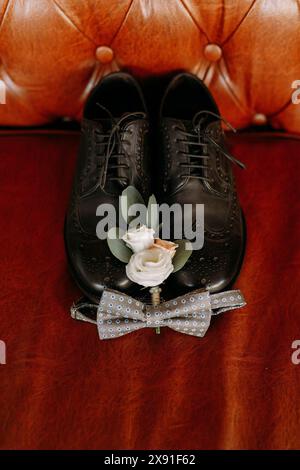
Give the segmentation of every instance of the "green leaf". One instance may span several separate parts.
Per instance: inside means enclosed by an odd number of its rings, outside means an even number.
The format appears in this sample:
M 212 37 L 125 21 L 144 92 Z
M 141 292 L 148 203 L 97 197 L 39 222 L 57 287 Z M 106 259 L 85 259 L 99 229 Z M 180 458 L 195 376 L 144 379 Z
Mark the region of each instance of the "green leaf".
M 132 205 L 137 204 L 141 204 L 145 205 L 143 198 L 139 192 L 136 188 L 132 186 L 128 186 L 122 193 L 120 201 L 120 207 L 122 216 L 125 222 L 129 224 L 132 219 L 134 219 L 134 217 L 129 217 L 128 214 L 128 210 Z
M 173 273 L 177 272 L 178 271 L 183 268 L 186 263 L 191 255 L 193 250 L 190 242 L 186 241 L 188 240 L 176 240 L 173 242 L 179 245 L 176 251 L 175 255 L 173 259 L 173 264 L 174 268 Z
M 124 263 L 128 263 L 132 255 L 132 251 L 126 246 L 125 242 L 121 239 L 121 235 L 119 230 L 120 229 L 115 227 L 109 230 L 107 240 L 108 245 L 111 252 L 117 259 Z
M 146 223 L 148 228 L 152 228 L 153 230 L 157 231 L 159 224 L 159 212 L 158 208 L 157 201 L 154 195 L 151 195 L 148 202 L 147 213 Z

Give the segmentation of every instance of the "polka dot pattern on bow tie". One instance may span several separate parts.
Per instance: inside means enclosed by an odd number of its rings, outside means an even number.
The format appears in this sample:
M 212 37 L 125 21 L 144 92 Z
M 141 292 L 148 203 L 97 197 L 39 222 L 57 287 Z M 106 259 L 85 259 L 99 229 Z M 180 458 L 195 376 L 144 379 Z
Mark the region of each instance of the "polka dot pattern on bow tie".
M 201 337 L 205 334 L 209 326 L 212 315 L 217 315 L 223 312 L 243 307 L 246 303 L 242 293 L 238 290 L 227 291 L 215 294 L 211 294 L 207 291 L 199 290 L 166 302 L 162 302 L 159 306 L 149 306 L 139 301 L 119 292 L 110 290 L 104 290 L 99 306 L 81 301 L 71 306 L 71 315 L 74 319 L 93 323 L 97 323 L 100 339 L 107 339 L 115 338 L 140 329 L 149 327 L 153 328 L 166 326 L 176 331 L 189 335 Z M 97 322 L 84 314 L 84 308 L 93 308 L 97 309 Z
M 145 327 L 154 328 L 167 326 L 176 331 L 195 336 L 202 337 L 206 332 L 209 326 L 211 317 L 211 307 L 208 292 L 202 292 L 198 294 L 187 295 L 180 297 L 175 300 L 163 303 L 158 307 L 146 306 L 141 302 L 124 295 L 113 292 L 107 290 L 103 292 L 102 298 L 98 310 L 98 319 L 97 319 L 99 334 L 101 339 L 106 339 L 118 337 Z

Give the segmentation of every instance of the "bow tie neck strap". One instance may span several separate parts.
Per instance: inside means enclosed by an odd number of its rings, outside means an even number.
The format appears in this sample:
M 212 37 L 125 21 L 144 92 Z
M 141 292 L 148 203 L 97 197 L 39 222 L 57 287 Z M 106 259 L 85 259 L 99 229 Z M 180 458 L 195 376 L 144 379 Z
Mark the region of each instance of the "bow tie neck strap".
M 240 290 L 232 290 L 209 295 L 212 309 L 212 315 L 217 315 L 233 309 L 241 308 L 246 305 L 245 298 Z

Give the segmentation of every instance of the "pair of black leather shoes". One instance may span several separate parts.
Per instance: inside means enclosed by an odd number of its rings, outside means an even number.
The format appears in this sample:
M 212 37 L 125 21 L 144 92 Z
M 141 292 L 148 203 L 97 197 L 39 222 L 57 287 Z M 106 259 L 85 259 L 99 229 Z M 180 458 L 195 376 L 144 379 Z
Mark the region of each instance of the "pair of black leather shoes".
M 162 99 L 156 134 L 152 136 L 156 141 L 160 153 L 153 152 L 149 136 L 149 118 L 142 90 L 134 78 L 126 73 L 114 73 L 104 78 L 91 94 L 84 108 L 79 155 L 71 199 L 65 222 L 65 242 L 69 265 L 74 278 L 81 289 L 91 300 L 98 301 L 105 286 L 139 296 L 141 287 L 131 282 L 126 276 L 124 265 L 111 255 L 106 241 L 97 239 L 96 228 L 99 219 L 96 215 L 97 206 L 106 203 L 113 204 L 117 210 L 121 193 L 129 185 L 136 186 L 146 201 L 153 192 L 152 181 L 156 180 L 159 190 L 158 199 L 159 203 L 175 204 L 204 204 L 205 216 L 204 247 L 199 250 L 195 250 L 183 269 L 171 275 L 166 282 L 170 295 L 182 293 L 200 287 L 206 288 L 213 292 L 225 289 L 231 285 L 238 274 L 242 261 L 245 242 L 245 231 L 242 213 L 237 196 L 231 167 L 233 162 L 240 164 L 228 151 L 225 144 L 218 108 L 206 86 L 195 76 L 185 73 L 179 74 L 169 83 Z M 151 178 L 151 166 L 155 157 L 158 174 Z

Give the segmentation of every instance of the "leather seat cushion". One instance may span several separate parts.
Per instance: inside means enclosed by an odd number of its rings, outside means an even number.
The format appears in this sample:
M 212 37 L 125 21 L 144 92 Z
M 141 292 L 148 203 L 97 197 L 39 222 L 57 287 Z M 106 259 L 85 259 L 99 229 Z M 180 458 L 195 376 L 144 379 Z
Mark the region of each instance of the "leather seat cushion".
M 294 0 L 275 1 L 269 0 L 218 1 L 184 0 L 161 1 L 157 0 L 87 0 L 83 1 L 67 0 L 28 0 L 24 2 L 0 0 L 0 99 L 5 94 L 6 105 L 0 105 L 0 125 L 36 125 L 50 122 L 60 117 L 80 119 L 82 108 L 88 93 L 104 75 L 117 70 L 127 70 L 140 77 L 159 76 L 166 73 L 182 70 L 193 72 L 207 84 L 215 97 L 222 113 L 234 126 L 239 128 L 267 123 L 273 127 L 300 133 L 300 107 L 292 104 L 293 83 L 300 78 L 299 43 L 300 26 L 299 19 L 299 3 Z

